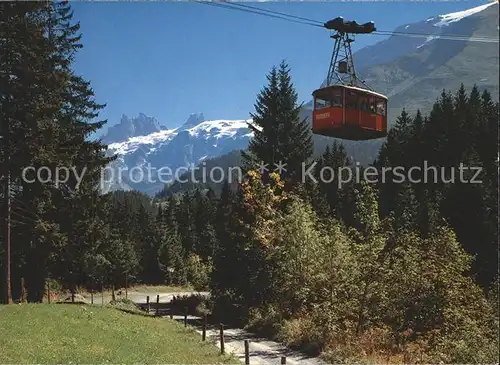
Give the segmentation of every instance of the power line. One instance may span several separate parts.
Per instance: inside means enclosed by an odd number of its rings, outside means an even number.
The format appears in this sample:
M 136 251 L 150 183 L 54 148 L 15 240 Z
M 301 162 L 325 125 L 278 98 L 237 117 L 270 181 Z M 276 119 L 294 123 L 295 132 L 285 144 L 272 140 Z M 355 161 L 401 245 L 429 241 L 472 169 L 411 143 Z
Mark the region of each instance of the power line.
M 274 11 L 262 9 L 257 7 L 243 4 L 230 2 L 227 0 L 220 0 L 221 2 L 228 3 L 232 5 L 245 8 L 254 9 L 269 13 L 296 19 L 314 23 L 318 23 L 322 28 L 323 26 L 323 22 L 307 18 L 292 15 Z
M 318 24 L 314 23 L 297 20 L 292 19 L 283 17 L 276 15 L 266 13 L 265 9 L 260 9 L 257 11 L 231 6 L 225 2 L 224 3 L 209 1 L 194 0 L 194 2 L 202 4 L 220 7 L 233 10 L 237 10 L 250 13 L 266 16 L 274 18 L 292 22 L 307 25 L 323 28 L 323 25 Z
M 257 7 L 244 4 L 234 3 L 227 0 L 219 0 L 218 2 L 208 1 L 194 0 L 195 2 L 208 5 L 221 7 L 227 9 L 236 10 L 270 17 L 301 24 L 324 28 L 324 23 L 320 21 L 308 18 L 288 14 L 280 12 L 263 9 Z M 434 39 L 467 41 L 489 43 L 497 43 L 500 41 L 496 38 L 484 37 L 471 37 L 458 35 L 440 34 L 417 33 L 413 32 L 402 32 L 380 30 L 370 34 L 389 36 L 404 36 L 416 38 L 425 38 L 434 37 Z

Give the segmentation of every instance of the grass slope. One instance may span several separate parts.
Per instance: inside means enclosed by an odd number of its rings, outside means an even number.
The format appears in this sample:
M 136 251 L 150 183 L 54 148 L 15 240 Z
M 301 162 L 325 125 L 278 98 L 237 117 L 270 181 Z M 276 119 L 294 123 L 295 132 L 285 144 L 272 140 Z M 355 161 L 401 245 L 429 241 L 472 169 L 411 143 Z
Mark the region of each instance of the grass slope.
M 217 348 L 210 343 L 202 342 L 199 335 L 168 319 L 162 319 L 130 314 L 108 307 L 47 304 L 24 304 L 0 306 L 0 327 L 2 331 L 0 338 L 0 363 L 36 363 L 41 364 L 70 363 L 109 363 L 132 364 L 136 363 L 191 364 L 210 364 L 239 363 L 228 357 L 221 357 Z

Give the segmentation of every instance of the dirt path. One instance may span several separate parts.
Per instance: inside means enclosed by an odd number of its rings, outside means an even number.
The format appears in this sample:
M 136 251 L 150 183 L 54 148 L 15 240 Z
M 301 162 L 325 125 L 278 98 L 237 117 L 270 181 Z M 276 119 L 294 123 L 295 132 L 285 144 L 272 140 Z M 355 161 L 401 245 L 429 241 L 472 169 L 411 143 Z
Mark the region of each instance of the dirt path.
M 313 358 L 296 351 L 292 351 L 282 344 L 262 338 L 260 338 L 242 329 L 234 328 L 224 328 L 224 334 L 225 352 L 229 354 L 231 353 L 237 358 L 244 363 L 245 359 L 245 340 L 249 340 L 249 359 L 251 365 L 280 365 L 282 356 L 286 357 L 286 365 L 326 365 L 327 363 L 317 358 Z M 211 326 L 207 330 L 207 340 L 213 341 L 216 346 L 220 349 L 219 329 Z M 201 318 L 192 316 L 188 316 L 188 326 L 193 327 L 201 336 L 202 332 Z M 175 315 L 173 319 L 184 322 L 184 316 L 179 316 Z

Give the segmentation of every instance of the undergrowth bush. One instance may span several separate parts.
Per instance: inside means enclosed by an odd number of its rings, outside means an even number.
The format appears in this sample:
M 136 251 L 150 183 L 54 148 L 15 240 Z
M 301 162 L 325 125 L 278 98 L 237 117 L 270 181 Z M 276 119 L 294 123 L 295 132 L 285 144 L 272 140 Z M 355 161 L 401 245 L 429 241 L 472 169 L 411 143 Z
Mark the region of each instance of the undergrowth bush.
M 173 302 L 173 309 L 178 313 L 184 313 L 186 307 L 189 314 L 196 314 L 200 315 L 200 309 L 204 308 L 209 309 L 210 307 L 210 303 L 208 298 L 200 294 L 193 294 L 190 295 L 175 296 Z
M 141 309 L 136 303 L 129 299 L 123 298 L 115 300 L 107 304 L 109 307 L 124 311 L 125 312 L 138 314 L 142 314 L 144 313 Z
M 212 268 L 211 264 L 203 262 L 198 255 L 190 255 L 187 260 L 186 268 L 187 276 L 187 280 L 193 287 L 197 291 L 201 291 L 208 290 L 209 287 L 210 275 Z
M 282 330 L 282 314 L 278 311 L 279 310 L 272 305 L 264 308 L 251 308 L 249 315 L 249 322 L 246 328 L 248 330 L 263 336 L 274 339 L 279 339 L 279 335 Z

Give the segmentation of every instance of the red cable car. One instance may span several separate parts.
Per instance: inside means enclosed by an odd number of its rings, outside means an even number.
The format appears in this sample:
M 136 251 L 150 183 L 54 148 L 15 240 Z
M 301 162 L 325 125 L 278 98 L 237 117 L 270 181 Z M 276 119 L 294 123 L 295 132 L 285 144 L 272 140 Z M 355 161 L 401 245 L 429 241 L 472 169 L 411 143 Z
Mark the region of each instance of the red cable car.
M 313 126 L 312 130 L 314 134 L 350 140 L 368 140 L 387 137 L 387 97 L 371 90 L 358 79 L 355 72 L 350 44 L 355 40 L 348 34 L 367 34 L 376 30 L 372 22 L 359 25 L 355 22 L 346 22 L 341 17 L 328 21 L 324 26 L 337 32 L 330 37 L 336 39 L 327 79 L 326 86 L 314 91 L 313 95 L 314 99 Z M 358 86 L 360 83 L 366 87 Z
M 335 85 L 319 89 L 313 92 L 314 101 L 313 122 L 313 133 L 316 134 L 350 140 L 367 140 L 381 138 L 387 136 L 387 98 L 383 95 L 364 89 L 350 86 L 340 85 Z

